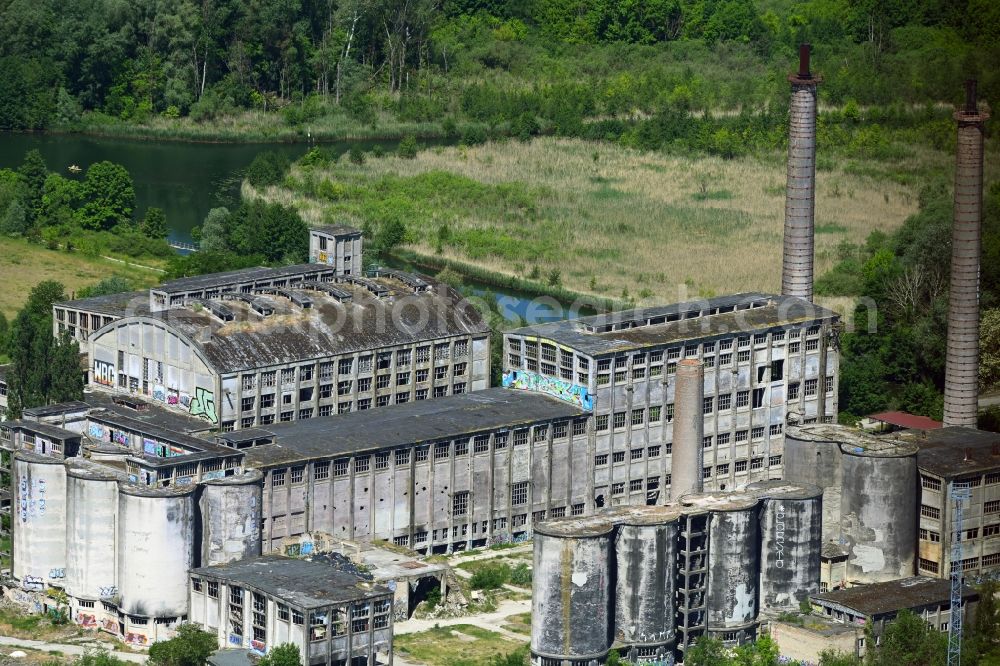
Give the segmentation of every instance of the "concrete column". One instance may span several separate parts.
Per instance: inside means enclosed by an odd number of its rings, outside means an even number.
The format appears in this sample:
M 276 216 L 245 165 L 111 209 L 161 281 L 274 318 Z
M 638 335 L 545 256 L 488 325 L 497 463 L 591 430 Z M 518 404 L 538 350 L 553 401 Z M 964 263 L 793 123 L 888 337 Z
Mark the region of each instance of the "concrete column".
M 981 252 L 984 124 L 990 114 L 977 108 L 975 80 L 966 82 L 966 105 L 954 114 L 958 125 L 958 139 L 955 177 L 953 230 L 944 406 L 944 426 L 959 426 L 976 427 L 978 406 L 979 317 L 979 268 Z
M 781 294 L 812 300 L 813 290 L 815 180 L 817 85 L 820 79 L 809 72 L 809 44 L 802 44 L 800 48 L 800 65 L 798 73 L 788 76 L 792 89 L 789 121 L 790 125 L 789 133 L 782 282 Z
M 703 489 L 703 471 L 704 451 L 702 443 L 704 432 L 703 400 L 704 396 L 704 365 L 699 359 L 684 359 L 677 363 L 676 369 L 674 435 L 672 461 L 672 475 L 671 498 L 675 500 L 688 493 L 700 493 Z

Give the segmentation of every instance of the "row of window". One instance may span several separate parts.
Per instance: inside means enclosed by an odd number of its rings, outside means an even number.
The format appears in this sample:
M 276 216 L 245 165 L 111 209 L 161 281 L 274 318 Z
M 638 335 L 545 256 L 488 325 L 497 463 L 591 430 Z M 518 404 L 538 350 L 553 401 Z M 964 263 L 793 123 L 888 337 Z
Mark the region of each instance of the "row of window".
M 992 485 L 1000 484 L 1000 472 L 987 473 L 983 476 L 969 477 L 955 480 L 957 484 L 964 484 L 971 488 L 983 486 L 983 484 Z M 921 475 L 921 485 L 923 489 L 939 492 L 942 490 L 942 480 L 925 475 Z
M 333 477 L 348 477 L 350 461 L 354 460 L 354 473 L 365 473 L 373 469 L 377 471 L 388 469 L 391 455 L 397 466 L 409 464 L 413 455 L 416 463 L 428 461 L 432 453 L 435 460 L 448 459 L 451 455 L 464 456 L 470 454 L 470 440 L 459 440 L 452 442 L 440 442 L 395 450 L 394 454 L 383 452 L 372 455 L 365 455 L 313 463 L 313 480 L 322 480 L 330 478 L 332 468 Z M 507 432 L 495 433 L 493 437 L 493 451 L 506 450 L 509 440 L 516 446 L 528 444 L 530 431 L 526 428 L 513 431 L 513 437 Z M 471 449 L 474 454 L 488 453 L 490 449 L 490 435 L 477 435 L 471 439 Z M 553 438 L 566 438 L 571 422 L 562 422 L 553 425 Z M 291 467 L 289 478 L 292 484 L 303 483 L 305 466 Z M 286 480 L 286 470 L 272 470 L 271 483 L 273 487 L 285 486 Z M 534 442 L 546 440 L 548 432 L 548 425 L 534 427 Z M 586 430 L 586 419 L 579 419 L 572 422 L 574 435 L 583 435 Z
M 354 358 L 341 359 L 335 363 L 330 361 L 313 364 L 303 365 L 278 371 L 262 371 L 259 375 L 255 373 L 248 373 L 241 376 L 242 391 L 250 391 L 256 389 L 259 381 L 260 387 L 271 387 L 279 383 L 285 385 L 313 380 L 317 373 L 321 381 L 333 379 L 335 368 L 338 376 L 351 376 L 356 365 L 358 374 L 369 374 L 376 370 L 388 370 L 394 367 L 400 369 L 414 364 L 430 363 L 430 344 L 413 349 L 379 352 L 358 357 L 356 364 Z M 439 360 L 467 358 L 469 351 L 469 341 L 462 340 L 451 343 L 441 343 L 434 345 L 434 359 Z M 427 376 L 427 369 L 422 369 L 425 381 Z M 464 362 L 455 365 L 464 367 Z M 455 374 L 464 374 L 464 370 Z

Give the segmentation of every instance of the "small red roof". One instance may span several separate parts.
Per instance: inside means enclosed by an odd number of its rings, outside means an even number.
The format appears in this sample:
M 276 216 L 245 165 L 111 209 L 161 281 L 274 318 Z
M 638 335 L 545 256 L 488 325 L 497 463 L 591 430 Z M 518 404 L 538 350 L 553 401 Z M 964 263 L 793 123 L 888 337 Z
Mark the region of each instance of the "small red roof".
M 924 416 L 913 415 L 902 411 L 889 411 L 868 416 L 869 419 L 875 420 L 904 428 L 920 430 L 932 430 L 942 428 L 943 423 Z

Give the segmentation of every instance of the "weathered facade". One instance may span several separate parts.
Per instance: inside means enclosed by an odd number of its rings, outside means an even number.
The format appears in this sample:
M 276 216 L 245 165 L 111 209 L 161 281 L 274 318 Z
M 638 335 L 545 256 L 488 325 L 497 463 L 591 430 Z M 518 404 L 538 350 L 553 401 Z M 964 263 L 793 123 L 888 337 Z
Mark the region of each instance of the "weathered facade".
M 545 393 L 573 403 L 594 414 L 593 483 L 588 488 L 588 508 L 624 503 L 656 503 L 669 493 L 674 435 L 675 375 L 680 359 L 699 359 L 704 365 L 703 477 L 705 490 L 734 489 L 755 481 L 782 477 L 784 428 L 789 416 L 804 422 L 835 422 L 837 410 L 837 315 L 801 299 L 757 294 L 741 295 L 537 325 L 505 332 L 503 382 L 506 387 Z
M 299 649 L 301 663 L 308 665 L 342 666 L 392 664 L 392 592 L 387 588 L 335 569 L 328 564 L 274 556 L 247 558 L 228 564 L 194 569 L 190 575 L 190 620 L 217 634 L 220 647 L 247 649 L 260 656 L 275 646 L 291 643 Z
M 264 552 L 278 549 L 285 538 L 319 530 L 349 540 L 385 540 L 425 552 L 473 547 L 530 535 L 533 523 L 545 515 L 579 515 L 588 511 L 585 490 L 591 470 L 587 464 L 591 438 L 586 413 L 573 405 L 551 398 L 495 389 L 428 402 L 402 405 L 376 413 L 354 413 L 332 418 L 222 434 L 220 441 L 237 449 L 246 446 L 246 465 L 264 472 L 262 512 Z
M 90 386 L 115 393 L 146 397 L 174 410 L 204 419 L 209 427 L 225 431 L 341 413 L 480 390 L 489 384 L 489 329 L 477 311 L 447 286 L 396 271 L 382 271 L 370 279 L 318 263 L 290 267 L 251 269 L 175 280 L 151 289 L 145 299 L 129 294 L 55 304 L 55 332 L 66 330 L 79 337 L 88 356 Z

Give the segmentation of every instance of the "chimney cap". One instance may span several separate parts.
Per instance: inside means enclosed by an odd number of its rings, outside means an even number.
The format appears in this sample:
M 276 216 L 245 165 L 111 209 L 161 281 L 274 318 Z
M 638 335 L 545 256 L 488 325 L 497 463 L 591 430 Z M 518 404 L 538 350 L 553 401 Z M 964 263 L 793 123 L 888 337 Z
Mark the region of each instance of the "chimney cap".
M 807 43 L 802 43 L 799 48 L 799 69 L 798 76 L 802 78 L 811 78 L 810 67 L 810 58 L 811 44 Z

